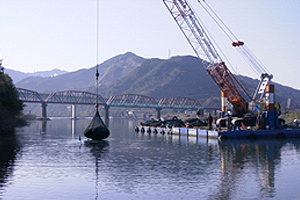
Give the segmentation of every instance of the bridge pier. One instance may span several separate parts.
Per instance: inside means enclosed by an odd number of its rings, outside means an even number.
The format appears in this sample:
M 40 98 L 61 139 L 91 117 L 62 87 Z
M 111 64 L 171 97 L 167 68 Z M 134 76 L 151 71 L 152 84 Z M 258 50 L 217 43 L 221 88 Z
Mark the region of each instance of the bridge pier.
M 41 115 L 42 113 L 42 118 L 43 120 L 47 120 L 47 103 L 43 102 L 42 102 L 41 106 L 42 108 L 42 112 Z
M 72 104 L 71 107 L 71 119 L 76 119 L 76 104 Z
M 74 139 L 76 134 L 76 128 L 77 120 L 76 119 L 72 119 L 71 122 L 71 128 L 72 132 L 71 130 L 72 134 L 72 138 Z
M 104 108 L 104 117 L 103 115 L 104 119 L 104 122 L 107 127 L 109 123 L 109 106 L 105 105 Z
M 161 118 L 161 112 L 162 108 L 156 108 L 156 117 L 157 119 Z

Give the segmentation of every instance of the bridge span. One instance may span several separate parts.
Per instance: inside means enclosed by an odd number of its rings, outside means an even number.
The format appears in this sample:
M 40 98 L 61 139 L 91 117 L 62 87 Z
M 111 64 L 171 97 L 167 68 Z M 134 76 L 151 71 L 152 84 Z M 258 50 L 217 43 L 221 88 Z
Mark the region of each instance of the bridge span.
M 136 94 L 128 94 L 116 95 L 110 96 L 107 100 L 100 95 L 93 93 L 85 91 L 77 91 L 73 90 L 53 92 L 48 94 L 43 93 L 39 93 L 35 91 L 27 89 L 21 88 L 17 88 L 20 100 L 24 102 L 33 103 L 40 103 L 42 108 L 42 118 L 47 120 L 47 104 L 72 104 L 72 118 L 76 118 L 76 105 L 95 105 L 97 101 L 98 104 L 104 108 L 104 117 L 105 121 L 108 121 L 110 107 L 119 107 L 142 108 L 151 108 L 156 109 L 157 116 L 155 117 L 159 118 L 162 109 L 181 109 L 188 110 L 186 109 L 194 110 L 202 109 L 210 110 L 216 110 L 216 108 L 205 108 L 201 105 L 199 101 L 195 99 L 184 97 L 170 97 L 164 98 L 157 100 L 152 97 Z

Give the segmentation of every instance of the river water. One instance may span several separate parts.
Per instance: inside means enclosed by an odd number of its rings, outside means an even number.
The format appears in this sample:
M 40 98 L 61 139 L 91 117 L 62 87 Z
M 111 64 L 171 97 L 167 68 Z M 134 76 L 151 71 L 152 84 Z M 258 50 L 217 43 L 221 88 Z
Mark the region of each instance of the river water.
M 16 130 L 15 137 L 2 137 L 0 141 L 0 198 L 21 200 L 50 199 L 148 199 L 235 199 L 300 199 L 300 140 L 229 141 L 221 142 L 214 140 L 199 139 L 165 135 L 154 135 L 135 133 L 134 128 L 138 121 L 133 120 L 111 119 L 110 124 L 111 135 L 106 141 L 95 143 L 88 143 L 82 134 L 91 119 L 82 119 L 76 120 L 76 129 L 72 129 L 72 121 L 68 119 L 53 119 L 45 124 L 39 121 L 34 121 L 28 126 Z M 78 140 L 81 134 L 82 140 Z

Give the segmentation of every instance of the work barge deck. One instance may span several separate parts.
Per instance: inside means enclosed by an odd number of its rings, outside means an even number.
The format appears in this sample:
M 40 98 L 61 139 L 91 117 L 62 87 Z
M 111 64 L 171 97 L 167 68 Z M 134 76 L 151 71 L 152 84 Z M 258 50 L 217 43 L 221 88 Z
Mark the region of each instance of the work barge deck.
M 199 128 L 174 127 L 170 128 L 160 127 L 147 126 L 137 125 L 135 129 L 135 132 L 143 134 L 154 134 L 171 135 L 175 135 L 185 137 L 205 138 L 210 139 L 217 139 L 221 140 L 228 139 L 253 139 L 251 140 L 260 139 L 270 139 L 274 138 L 281 139 L 300 138 L 300 128 L 286 128 L 282 129 L 264 130 L 210 130 L 199 127 Z

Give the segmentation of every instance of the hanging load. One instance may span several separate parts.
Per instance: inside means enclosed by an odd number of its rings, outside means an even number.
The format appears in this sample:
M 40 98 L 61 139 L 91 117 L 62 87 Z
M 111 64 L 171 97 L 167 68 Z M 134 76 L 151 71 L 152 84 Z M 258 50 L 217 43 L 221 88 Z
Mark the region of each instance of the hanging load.
M 102 120 L 98 111 L 98 109 L 97 109 L 95 114 L 91 122 L 84 132 L 84 136 L 91 139 L 96 140 L 102 140 L 108 138 L 110 134 L 110 132 Z
M 238 42 L 232 42 L 232 46 L 236 47 L 241 46 L 245 45 L 244 44 L 244 42 L 240 41 L 236 41 Z
M 95 140 L 102 140 L 108 138 L 110 134 L 110 132 L 109 130 L 104 123 L 101 118 L 98 110 L 99 106 L 99 79 L 98 60 L 98 54 L 99 38 L 98 40 L 99 32 L 99 1 L 97 0 L 97 52 L 96 79 L 97 98 L 95 108 L 96 106 L 96 112 L 90 123 L 86 129 L 85 128 L 84 135 L 86 137 Z

